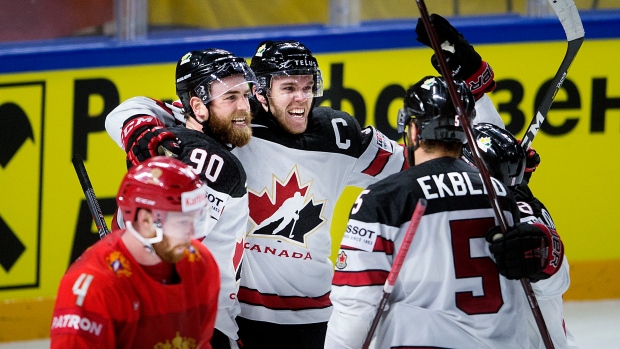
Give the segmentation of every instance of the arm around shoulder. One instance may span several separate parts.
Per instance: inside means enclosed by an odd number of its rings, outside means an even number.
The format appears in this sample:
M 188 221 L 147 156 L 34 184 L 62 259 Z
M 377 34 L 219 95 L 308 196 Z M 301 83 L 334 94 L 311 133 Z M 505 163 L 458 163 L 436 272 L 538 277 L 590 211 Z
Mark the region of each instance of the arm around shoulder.
M 105 125 L 106 130 L 113 141 L 123 149 L 124 149 L 122 141 L 121 132 L 126 121 L 130 118 L 137 115 L 154 116 L 162 122 L 162 126 L 169 127 L 184 123 L 184 118 L 181 107 L 165 103 L 161 101 L 142 96 L 138 96 L 126 100 L 120 104 L 115 108 L 106 116 Z

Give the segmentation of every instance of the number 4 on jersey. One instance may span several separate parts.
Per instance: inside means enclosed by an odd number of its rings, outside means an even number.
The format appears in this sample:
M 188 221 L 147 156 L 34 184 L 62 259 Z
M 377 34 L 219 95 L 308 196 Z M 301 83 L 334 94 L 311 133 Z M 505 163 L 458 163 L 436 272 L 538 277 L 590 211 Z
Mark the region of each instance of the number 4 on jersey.
M 77 295 L 76 303 L 78 306 L 82 306 L 87 292 L 90 285 L 93 279 L 93 275 L 82 273 L 78 278 L 74 284 L 72 290 L 73 294 Z

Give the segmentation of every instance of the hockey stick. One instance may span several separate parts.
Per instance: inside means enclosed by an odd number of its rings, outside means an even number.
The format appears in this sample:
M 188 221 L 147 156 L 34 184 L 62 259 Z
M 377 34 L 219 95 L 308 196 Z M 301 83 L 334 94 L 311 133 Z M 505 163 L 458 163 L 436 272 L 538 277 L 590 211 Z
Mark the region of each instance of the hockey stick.
M 100 238 L 102 238 L 109 233 L 109 230 L 104 219 L 104 216 L 94 192 L 93 188 L 87 173 L 83 162 L 81 158 L 78 154 L 74 154 L 72 161 L 83 191 L 93 219 L 97 227 Z
M 506 233 L 507 227 L 506 220 L 501 208 L 487 168 L 480 155 L 478 147 L 473 145 L 477 144 L 473 132 L 470 122 L 464 113 L 464 108 L 462 102 L 458 97 L 454 81 L 451 74 L 451 70 L 448 67 L 435 30 L 431 22 L 425 5 L 424 0 L 416 0 L 417 5 L 420 12 L 423 23 L 440 67 L 440 70 L 448 88 L 451 100 L 456 110 L 459 119 L 465 132 L 468 143 L 473 146 L 470 147 L 477 167 L 480 173 L 487 191 L 495 216 L 499 223 L 502 233 Z M 555 348 L 553 344 L 530 283 L 528 279 L 522 278 L 520 281 L 529 303 L 532 312 L 546 348 L 551 349 Z
M 415 208 L 409 225 L 393 264 L 383 288 L 383 295 L 372 323 L 362 348 L 364 349 L 368 349 L 373 336 L 390 294 L 392 293 L 397 278 L 412 241 L 420 221 L 423 215 L 427 205 L 427 200 L 420 198 Z
M 580 48 L 584 40 L 584 29 L 576 6 L 573 0 L 548 0 L 559 19 L 566 34 L 568 45 L 566 53 L 562 62 L 551 83 L 526 132 L 521 141 L 522 147 L 527 150 L 530 147 L 533 140 L 545 119 L 556 95 L 565 80 L 569 68 Z

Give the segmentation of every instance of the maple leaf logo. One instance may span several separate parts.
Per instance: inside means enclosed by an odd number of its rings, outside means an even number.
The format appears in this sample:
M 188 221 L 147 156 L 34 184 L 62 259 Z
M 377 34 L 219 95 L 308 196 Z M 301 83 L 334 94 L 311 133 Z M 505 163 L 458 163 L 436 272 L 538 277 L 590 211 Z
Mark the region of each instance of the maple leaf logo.
M 259 194 L 248 188 L 249 196 L 250 220 L 254 227 L 249 233 L 254 236 L 269 237 L 274 236 L 280 239 L 284 238 L 290 241 L 295 241 L 305 245 L 305 236 L 313 232 L 327 220 L 322 215 L 324 201 L 315 202 L 313 196 L 308 197 L 311 182 L 301 184 L 296 166 L 284 181 L 273 176 L 273 193 L 271 196 L 265 187 Z

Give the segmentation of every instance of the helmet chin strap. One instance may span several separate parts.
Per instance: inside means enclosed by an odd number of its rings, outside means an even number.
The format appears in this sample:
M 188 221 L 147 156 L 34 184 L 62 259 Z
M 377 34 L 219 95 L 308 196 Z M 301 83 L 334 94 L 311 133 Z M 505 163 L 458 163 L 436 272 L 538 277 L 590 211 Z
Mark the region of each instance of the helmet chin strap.
M 416 166 L 415 165 L 415 154 L 414 156 L 415 149 L 411 148 L 412 147 L 407 147 L 407 159 L 409 166 L 410 167 Z
M 206 134 L 209 134 L 209 125 L 210 117 L 206 120 L 202 121 L 198 120 L 194 113 L 192 113 L 194 112 L 190 113 L 190 117 L 191 117 L 198 123 L 202 126 L 202 132 Z M 211 112 L 208 106 L 207 107 L 210 115 L 211 113 Z
M 412 167 L 415 165 L 415 157 L 414 153 L 417 148 L 418 148 L 420 143 L 419 134 L 416 137 L 414 144 L 410 145 L 408 144 L 409 134 L 411 126 L 408 126 L 407 131 L 404 135 L 405 142 L 407 150 L 407 155 L 409 166 Z
M 126 230 L 130 232 L 137 240 L 141 242 L 147 251 L 158 257 L 159 257 L 154 249 L 152 245 L 159 242 L 163 241 L 163 230 L 160 222 L 155 222 L 155 228 L 156 236 L 151 238 L 145 238 L 133 228 L 132 224 L 129 220 L 125 222 Z

